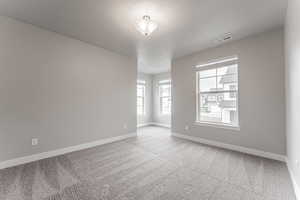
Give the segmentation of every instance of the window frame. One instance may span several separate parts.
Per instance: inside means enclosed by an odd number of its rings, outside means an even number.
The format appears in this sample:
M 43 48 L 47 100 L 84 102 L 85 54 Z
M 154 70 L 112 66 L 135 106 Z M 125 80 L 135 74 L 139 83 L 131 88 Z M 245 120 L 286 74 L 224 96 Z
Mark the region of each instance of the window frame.
M 136 106 L 137 110 L 137 114 L 138 116 L 142 116 L 146 115 L 146 82 L 142 80 L 138 80 L 137 83 L 137 89 L 138 91 L 138 87 L 142 87 L 143 88 L 143 92 L 142 96 L 138 96 L 138 94 L 136 94 L 137 101 Z M 142 113 L 138 113 L 138 99 L 141 98 L 142 98 Z
M 171 115 L 172 109 L 172 89 L 171 80 L 162 80 L 160 81 L 159 81 L 158 85 L 158 89 L 159 105 L 159 110 L 161 111 L 159 111 L 161 115 Z M 163 99 L 168 99 L 170 102 L 170 112 L 166 113 L 163 112 Z M 168 96 L 161 96 L 161 87 L 165 85 L 168 85 L 170 88 L 170 92 Z
M 197 65 L 195 70 L 196 76 L 196 117 L 195 124 L 198 125 L 212 127 L 228 129 L 236 130 L 240 130 L 240 126 L 239 101 L 239 60 L 237 56 L 231 56 L 233 57 L 228 57 L 220 59 L 214 60 L 201 64 Z M 233 91 L 236 95 L 236 104 L 237 120 L 237 124 L 231 124 L 225 123 L 215 122 L 200 120 L 200 103 L 201 99 L 200 95 L 203 94 L 212 94 L 212 93 L 216 94 L 221 93 L 221 94 L 228 93 L 229 96 Z M 237 81 L 237 86 L 235 90 L 210 91 L 206 92 L 200 92 L 200 83 L 199 79 L 200 73 L 198 72 L 212 69 L 216 69 L 236 64 L 237 66 L 237 71 L 236 75 Z

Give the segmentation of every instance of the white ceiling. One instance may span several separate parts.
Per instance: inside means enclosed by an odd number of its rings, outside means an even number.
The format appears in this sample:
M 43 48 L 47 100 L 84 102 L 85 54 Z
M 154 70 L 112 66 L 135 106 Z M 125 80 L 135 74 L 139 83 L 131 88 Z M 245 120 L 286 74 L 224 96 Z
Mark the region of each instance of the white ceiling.
M 171 59 L 192 53 L 208 47 L 218 45 L 215 41 L 218 37 L 228 32 L 232 33 L 234 39 L 239 39 L 249 35 L 265 31 L 283 25 L 287 3 L 287 0 L 150 0 L 146 1 L 140 0 L 0 0 L 0 14 L 7 16 L 51 30 L 113 51 L 124 55 L 137 57 L 139 71 L 147 73 L 158 73 L 170 70 Z M 135 30 L 135 22 L 145 14 L 150 15 L 159 25 L 158 29 L 149 37 L 145 37 Z

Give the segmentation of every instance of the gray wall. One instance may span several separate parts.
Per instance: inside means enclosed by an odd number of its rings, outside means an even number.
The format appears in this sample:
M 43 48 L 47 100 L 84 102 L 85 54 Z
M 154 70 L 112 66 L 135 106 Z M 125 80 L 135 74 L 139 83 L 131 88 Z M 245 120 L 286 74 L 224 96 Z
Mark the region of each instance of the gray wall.
M 0 162 L 6 160 L 42 152 L 116 136 L 136 131 L 136 91 L 137 67 L 135 61 L 103 49 L 26 24 L 4 17 L 0 17 L 0 151 Z M 39 138 L 39 146 L 31 147 L 31 138 Z M 128 129 L 123 127 L 126 122 Z
M 285 106 L 284 75 L 284 36 L 282 28 L 222 45 L 218 47 L 205 50 L 173 61 L 172 66 L 173 102 L 172 131 L 179 133 L 216 141 L 284 155 L 286 154 L 285 146 Z M 198 64 L 209 60 L 231 56 L 239 55 L 239 107 L 240 131 L 195 125 L 194 125 L 196 114 L 196 74 L 193 67 Z M 189 125 L 189 130 L 185 130 L 185 125 Z
M 153 88 L 153 122 L 155 123 L 171 126 L 171 115 L 162 115 L 160 112 L 159 87 L 159 81 L 164 80 L 170 80 L 171 78 L 171 74 L 169 73 L 159 73 L 161 74 L 157 74 L 153 75 L 153 82 L 152 80 Z
M 142 80 L 146 81 L 146 88 L 145 97 L 146 111 L 145 115 L 138 115 L 137 118 L 137 124 L 140 125 L 147 124 L 152 122 L 152 76 L 151 74 L 139 73 L 138 74 L 138 80 Z
M 286 108 L 287 114 L 286 118 L 287 128 L 287 154 L 289 162 L 290 167 L 294 175 L 298 185 L 300 185 L 300 162 L 297 166 L 296 160 L 300 161 L 300 104 L 299 106 L 300 98 L 300 22 L 299 24 L 300 14 L 299 12 L 300 8 L 300 0 L 289 0 L 289 3 L 287 13 L 285 33 L 286 39 L 286 98 Z

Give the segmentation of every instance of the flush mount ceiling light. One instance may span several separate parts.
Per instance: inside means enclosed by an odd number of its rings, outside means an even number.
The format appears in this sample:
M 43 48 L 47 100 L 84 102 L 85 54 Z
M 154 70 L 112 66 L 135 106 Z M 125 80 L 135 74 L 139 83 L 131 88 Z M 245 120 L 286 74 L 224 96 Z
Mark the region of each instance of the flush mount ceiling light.
M 156 30 L 158 26 L 157 23 L 151 20 L 150 16 L 146 15 L 142 17 L 142 19 L 138 21 L 136 26 L 137 30 L 143 34 L 145 36 L 149 36 L 152 32 Z

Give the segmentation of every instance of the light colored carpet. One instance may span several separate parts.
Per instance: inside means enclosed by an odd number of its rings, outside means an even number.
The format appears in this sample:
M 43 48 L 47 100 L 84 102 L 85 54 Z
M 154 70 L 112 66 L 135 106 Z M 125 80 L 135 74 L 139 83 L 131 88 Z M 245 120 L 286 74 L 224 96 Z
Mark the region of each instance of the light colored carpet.
M 171 137 L 168 129 L 153 127 L 141 128 L 138 137 L 61 156 L 7 169 L 0 171 L 0 200 L 7 200 L 136 200 L 295 200 L 292 186 L 287 169 L 284 163 L 199 144 Z

